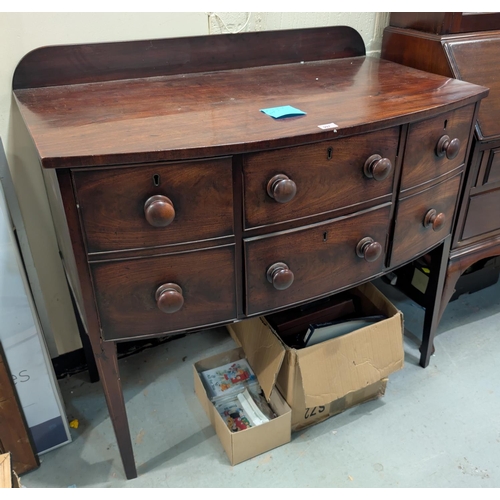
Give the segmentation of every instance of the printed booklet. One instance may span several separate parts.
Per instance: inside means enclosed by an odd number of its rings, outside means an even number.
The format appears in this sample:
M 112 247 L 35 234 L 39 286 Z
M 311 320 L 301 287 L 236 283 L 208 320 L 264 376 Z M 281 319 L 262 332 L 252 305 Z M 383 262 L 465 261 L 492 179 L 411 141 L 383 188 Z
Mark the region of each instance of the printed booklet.
M 254 386 L 259 388 L 257 378 L 245 358 L 210 370 L 201 372 L 201 378 L 207 391 L 208 396 L 211 401 L 234 394 L 238 392 L 242 392 L 245 388 Z
M 262 395 L 260 395 L 261 389 L 256 376 L 245 358 L 213 369 L 201 372 L 200 376 L 207 391 L 208 396 L 231 431 L 236 432 L 265 423 L 276 416 Z

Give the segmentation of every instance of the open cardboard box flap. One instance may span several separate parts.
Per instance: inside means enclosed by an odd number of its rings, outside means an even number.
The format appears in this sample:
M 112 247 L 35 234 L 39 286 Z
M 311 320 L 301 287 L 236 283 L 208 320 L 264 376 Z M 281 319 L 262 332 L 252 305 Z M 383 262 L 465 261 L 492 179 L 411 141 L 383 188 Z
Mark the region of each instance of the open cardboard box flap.
M 402 367 L 401 359 L 395 360 L 394 352 L 401 352 L 402 346 L 402 337 L 400 347 L 384 321 L 356 331 L 344 336 L 305 349 L 297 350 L 297 362 L 300 368 L 302 385 L 304 391 L 306 406 L 311 407 L 325 405 L 350 393 L 375 383 Z M 367 341 L 366 328 L 370 328 L 370 335 L 377 336 L 377 345 Z
M 394 306 L 369 282 L 350 291 L 359 296 L 365 314 L 385 313 L 387 319 L 350 333 L 303 349 L 294 349 L 287 346 L 275 335 L 269 335 L 270 325 L 262 318 L 253 318 L 239 323 L 236 329 L 228 327 L 232 337 L 243 349 L 260 382 L 265 394 L 269 397 L 286 354 L 287 358 L 286 366 L 290 373 L 281 373 L 280 379 L 284 385 L 300 382 L 303 389 L 306 407 L 310 408 L 323 405 L 378 382 L 394 372 L 402 368 L 404 363 L 403 332 L 403 314 Z M 301 377 L 294 377 L 292 372 L 296 364 L 299 369 Z M 290 388 L 284 392 L 291 394 L 293 392 Z
M 268 326 L 262 322 L 260 318 L 254 318 L 252 319 L 243 321 L 238 324 L 238 333 L 233 329 L 231 324 L 227 327 L 233 339 L 244 350 L 246 357 L 256 376 L 267 400 L 269 400 L 273 389 L 285 355 L 285 351 L 281 342 L 278 338 L 273 335 L 266 334 Z
M 303 349 L 294 350 L 300 370 L 306 406 L 311 407 L 323 405 L 377 382 L 403 367 L 404 359 L 403 335 L 403 317 L 401 312 L 394 306 L 370 282 L 351 290 L 360 298 L 364 312 L 371 315 L 381 311 L 388 318 L 340 337 Z M 370 340 L 376 338 L 376 343 Z

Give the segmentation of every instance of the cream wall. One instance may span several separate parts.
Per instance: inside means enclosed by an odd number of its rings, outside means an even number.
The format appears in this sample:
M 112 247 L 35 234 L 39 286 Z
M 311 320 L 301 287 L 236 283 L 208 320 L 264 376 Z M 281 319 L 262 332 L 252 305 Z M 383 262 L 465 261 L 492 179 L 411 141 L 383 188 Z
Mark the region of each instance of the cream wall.
M 209 24 L 211 33 L 218 33 L 233 32 L 243 28 L 244 31 L 260 31 L 339 25 L 345 25 L 353 27 L 360 33 L 364 40 L 368 55 L 376 55 L 380 53 L 383 30 L 387 25 L 389 20 L 389 13 L 331 12 L 300 13 L 286 12 L 261 13 L 257 12 L 249 13 L 244 12 L 236 13 L 209 13 Z
M 52 357 L 78 349 L 81 345 L 61 262 L 44 182 L 33 147 L 23 128 L 22 122 L 12 97 L 11 86 L 13 72 L 20 59 L 31 50 L 46 45 L 155 38 L 224 33 L 230 31 L 254 31 L 334 25 L 348 25 L 358 29 L 365 42 L 368 54 L 376 55 L 380 49 L 383 28 L 388 24 L 388 13 L 223 13 L 191 12 L 187 13 L 0 13 L 0 136 L 3 141 L 26 228 L 27 240 L 22 239 L 21 246 L 30 246 L 33 260 L 26 262 L 29 277 L 48 347 Z

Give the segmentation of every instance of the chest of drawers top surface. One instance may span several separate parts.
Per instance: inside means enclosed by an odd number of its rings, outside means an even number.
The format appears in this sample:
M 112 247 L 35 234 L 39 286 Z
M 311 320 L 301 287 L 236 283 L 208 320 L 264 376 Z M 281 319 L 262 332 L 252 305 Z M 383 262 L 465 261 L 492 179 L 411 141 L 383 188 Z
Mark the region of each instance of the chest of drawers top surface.
M 81 79 L 41 80 L 22 78 L 30 65 L 42 74 L 45 67 L 54 67 L 50 47 L 28 55 L 19 65 L 14 78 L 14 91 L 22 114 L 35 143 L 44 167 L 72 167 L 125 164 L 186 159 L 249 152 L 333 139 L 418 120 L 480 99 L 488 89 L 452 79 L 425 73 L 386 61 L 364 56 L 364 50 L 351 50 L 346 58 L 335 59 L 339 54 L 312 53 L 310 42 L 299 44 L 299 33 L 310 30 L 291 30 L 286 40 L 296 52 L 285 59 L 279 46 L 270 50 L 280 53 L 263 62 L 256 56 L 258 66 L 209 71 L 210 65 L 201 66 L 204 72 L 189 72 L 189 61 L 172 75 L 167 61 L 174 56 L 168 42 L 162 49 L 166 76 L 144 70 L 144 77 L 106 80 L 117 76 L 90 75 L 92 54 L 82 48 L 75 58 L 81 66 Z M 262 113 L 260 109 L 291 104 L 307 114 L 293 119 L 276 120 Z M 149 57 L 147 49 L 128 46 L 122 50 L 129 50 L 130 66 Z M 320 41 L 335 32 L 335 28 L 311 29 Z M 228 37 L 225 50 L 239 50 L 234 44 L 237 38 Z M 184 40 L 206 39 L 205 46 L 217 37 L 195 37 Z M 318 127 L 334 122 L 338 128 L 325 130 Z M 253 33 L 255 39 L 269 34 Z M 171 39 L 173 45 L 180 39 Z M 241 64 L 253 64 L 251 60 Z

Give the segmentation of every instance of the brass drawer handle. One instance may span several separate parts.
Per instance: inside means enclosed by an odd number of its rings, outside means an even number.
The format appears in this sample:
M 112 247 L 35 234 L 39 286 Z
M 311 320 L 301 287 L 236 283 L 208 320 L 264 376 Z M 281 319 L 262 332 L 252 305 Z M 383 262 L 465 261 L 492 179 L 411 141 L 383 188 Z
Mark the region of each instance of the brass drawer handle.
M 427 211 L 424 217 L 423 225 L 427 228 L 432 227 L 433 231 L 437 231 L 441 230 L 444 225 L 446 221 L 446 217 L 444 213 L 438 213 L 435 209 L 431 209 Z
M 378 154 L 374 154 L 367 159 L 364 164 L 363 171 L 364 175 L 368 178 L 372 178 L 377 181 L 381 181 L 387 178 L 390 173 L 392 169 L 392 162 L 387 158 L 383 158 Z
M 287 264 L 279 262 L 270 266 L 267 271 L 266 274 L 268 281 L 273 285 L 275 289 L 280 290 L 284 290 L 290 287 L 294 280 L 294 274 L 289 268 Z
M 272 177 L 269 181 L 267 185 L 267 191 L 268 195 L 276 201 L 280 203 L 286 203 L 292 200 L 295 196 L 297 189 L 295 182 L 287 176 L 283 174 L 279 174 Z
M 174 313 L 180 310 L 184 303 L 183 292 L 180 286 L 176 284 L 172 283 L 167 283 L 162 285 L 156 290 L 155 297 L 157 304 L 158 308 L 163 312 L 169 314 Z
M 452 139 L 447 135 L 443 135 L 439 140 L 436 146 L 436 155 L 439 157 L 443 157 L 445 156 L 449 159 L 454 159 L 458 155 L 460 148 L 460 140 L 457 138 Z
M 145 217 L 149 224 L 155 227 L 166 227 L 175 219 L 175 210 L 172 202 L 168 197 L 161 195 L 153 195 L 145 202 L 144 209 Z
M 366 237 L 359 241 L 356 247 L 356 253 L 358 257 L 363 258 L 368 262 L 374 262 L 379 258 L 382 253 L 382 245 L 378 242 L 374 241 L 371 237 Z

